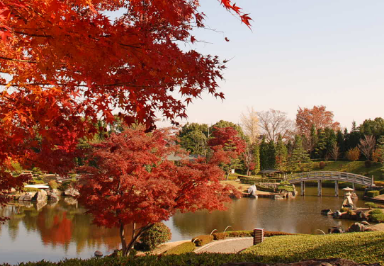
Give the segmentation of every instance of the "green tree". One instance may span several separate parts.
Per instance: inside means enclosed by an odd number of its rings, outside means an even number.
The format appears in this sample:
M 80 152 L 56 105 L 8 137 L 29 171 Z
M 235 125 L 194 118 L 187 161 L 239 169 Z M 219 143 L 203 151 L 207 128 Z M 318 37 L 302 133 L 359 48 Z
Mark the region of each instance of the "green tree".
M 315 158 L 324 158 L 325 156 L 326 151 L 327 147 L 326 136 L 325 131 L 321 129 L 319 129 L 318 132 L 318 141 L 316 146 L 315 147 L 314 152 Z
M 274 169 L 276 166 L 276 151 L 275 144 L 273 140 L 270 140 L 268 143 L 267 151 L 268 157 L 268 163 L 267 168 L 270 169 Z
M 287 148 L 283 141 L 281 136 L 279 136 L 276 146 L 276 168 L 280 170 L 281 171 L 286 171 L 287 157 L 288 153 Z
M 268 164 L 269 166 L 268 159 L 269 159 L 268 154 L 268 144 L 266 143 L 266 139 L 264 135 L 263 137 L 260 146 L 260 169 L 263 170 L 268 169 Z
M 369 119 L 366 119 L 359 127 L 360 134 L 363 136 L 364 135 L 372 135 L 377 139 L 381 138 L 379 137 L 383 135 L 384 135 L 384 119 L 380 117 L 378 117 L 373 120 Z
M 205 156 L 207 155 L 208 147 L 207 142 L 208 144 L 208 134 L 209 130 L 208 125 L 204 124 L 192 123 L 191 124 L 187 123 L 181 129 L 178 134 L 180 141 L 181 147 L 188 151 L 192 154 L 198 155 Z
M 339 147 L 340 157 L 344 157 L 345 151 L 346 151 L 345 148 L 345 141 L 343 132 L 340 130 L 338 130 L 337 133 L 336 139 L 338 147 Z
M 311 128 L 310 135 L 310 144 L 311 142 L 310 148 L 309 150 L 312 156 L 313 158 L 314 156 L 314 150 L 317 145 L 318 141 L 318 136 L 316 128 L 314 124 L 313 124 Z
M 293 172 L 298 171 L 308 171 L 312 168 L 312 164 L 308 153 L 304 150 L 302 142 L 302 138 L 298 135 L 295 136 L 295 141 L 293 151 L 289 159 L 288 160 L 288 170 Z
M 325 131 L 326 139 L 326 149 L 325 156 L 328 157 L 329 157 L 331 153 L 332 153 L 335 146 L 337 142 L 337 138 L 334 130 L 330 128 L 325 128 L 324 133 Z
M 261 166 L 260 168 L 260 145 L 259 145 L 255 143 L 254 146 L 253 152 L 254 156 L 253 155 L 254 161 L 254 170 L 253 170 L 256 175 L 260 170 Z

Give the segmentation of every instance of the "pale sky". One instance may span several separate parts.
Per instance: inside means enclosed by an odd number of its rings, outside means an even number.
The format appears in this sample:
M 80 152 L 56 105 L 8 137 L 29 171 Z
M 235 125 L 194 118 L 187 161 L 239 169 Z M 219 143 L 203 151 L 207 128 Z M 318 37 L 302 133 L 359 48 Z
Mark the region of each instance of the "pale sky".
M 333 111 L 335 121 L 339 121 L 343 127 L 351 128 L 352 120 L 358 125 L 368 118 L 384 117 L 384 67 L 384 0 L 376 0 L 239 0 L 235 3 L 253 18 L 251 30 L 218 4 L 217 0 L 203 0 L 201 9 L 207 16 L 206 25 L 217 31 L 201 30 L 195 34 L 197 39 L 207 42 L 187 47 L 195 49 L 204 54 L 218 55 L 222 59 L 231 59 L 224 73 L 225 81 L 219 83 L 222 91 L 227 99 L 221 101 L 207 94 L 203 95 L 202 100 L 195 100 L 188 108 L 187 113 L 189 118 L 180 122 L 214 123 L 222 119 L 238 123 L 242 112 L 246 112 L 247 106 L 252 107 L 257 111 L 264 111 L 273 108 L 287 113 L 288 117 L 294 120 L 299 106 L 311 108 L 315 105 L 325 105 L 329 111 Z M 225 42 L 224 37 L 228 38 L 231 42 Z M 157 125 L 164 126 L 165 122 Z

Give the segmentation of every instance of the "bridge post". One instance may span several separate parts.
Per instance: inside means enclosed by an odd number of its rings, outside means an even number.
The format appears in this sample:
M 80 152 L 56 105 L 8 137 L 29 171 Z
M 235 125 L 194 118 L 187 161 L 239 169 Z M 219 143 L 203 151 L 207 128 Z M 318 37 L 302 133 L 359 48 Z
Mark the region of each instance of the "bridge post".
M 338 182 L 339 181 L 335 180 L 335 197 L 338 197 L 339 195 L 339 189 Z
M 318 196 L 322 196 L 322 181 L 320 180 L 318 180 Z
M 353 181 L 352 186 L 352 187 L 355 192 L 355 183 Z
M 301 181 L 301 196 L 304 196 L 305 194 L 305 181 Z
M 372 175 L 371 185 L 372 186 L 370 187 L 375 186 L 374 183 L 374 175 Z

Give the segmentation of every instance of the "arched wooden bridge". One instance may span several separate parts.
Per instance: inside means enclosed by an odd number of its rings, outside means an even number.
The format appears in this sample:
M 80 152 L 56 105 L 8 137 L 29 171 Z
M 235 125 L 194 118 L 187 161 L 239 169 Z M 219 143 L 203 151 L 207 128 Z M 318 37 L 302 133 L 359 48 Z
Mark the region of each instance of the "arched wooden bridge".
M 305 181 L 318 181 L 318 196 L 321 196 L 322 192 L 321 185 L 322 181 L 327 180 L 335 180 L 335 196 L 338 196 L 338 181 L 352 183 L 353 189 L 356 183 L 358 184 L 371 187 L 374 186 L 374 178 L 372 178 L 356 174 L 343 172 L 329 171 L 319 171 L 317 172 L 306 172 L 293 174 L 288 176 L 288 182 L 292 184 L 301 183 L 301 195 L 304 196 L 305 192 Z

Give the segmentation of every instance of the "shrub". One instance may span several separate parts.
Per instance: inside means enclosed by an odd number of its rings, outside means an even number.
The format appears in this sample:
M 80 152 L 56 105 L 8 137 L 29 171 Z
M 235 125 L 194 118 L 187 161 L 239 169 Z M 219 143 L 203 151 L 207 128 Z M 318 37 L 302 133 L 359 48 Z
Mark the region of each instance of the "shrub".
M 378 223 L 384 222 L 384 214 L 381 210 L 377 209 L 375 209 L 370 212 L 368 218 L 369 216 L 370 221 Z
M 366 168 L 370 168 L 372 165 L 372 161 L 368 160 L 365 161 L 365 166 Z
M 42 173 L 41 169 L 37 167 L 35 167 L 32 169 L 32 173 L 35 175 L 41 175 Z
M 50 180 L 49 183 L 48 183 L 51 189 L 57 189 L 58 187 L 58 185 L 56 181 L 54 180 Z
M 384 186 L 384 181 L 376 181 L 374 182 L 376 186 Z
M 226 234 L 222 232 L 223 233 L 215 233 L 213 234 L 214 240 L 222 240 L 226 238 Z
M 25 188 L 24 186 L 23 191 L 26 192 L 37 192 L 40 190 L 37 188 L 29 187 Z
M 28 182 L 31 184 L 45 184 L 45 182 L 44 181 L 40 179 L 35 178 L 31 180 Z
M 358 160 L 360 156 L 360 152 L 358 148 L 359 147 L 354 147 L 356 148 L 350 149 L 348 150 L 346 154 L 347 159 L 350 161 L 356 161 Z
M 319 167 L 320 169 L 324 169 L 326 164 L 324 164 L 326 163 L 322 161 L 320 162 L 319 163 Z
M 168 255 L 177 255 L 186 253 L 193 252 L 196 246 L 195 245 L 193 242 L 185 242 L 187 243 L 183 243 L 175 247 L 168 250 L 165 254 Z
M 372 191 L 367 191 L 366 195 L 368 196 L 366 197 L 371 197 L 372 198 L 377 196 L 381 193 L 377 190 L 370 190 Z
M 379 191 L 380 195 L 384 194 L 384 189 L 382 189 Z
M 213 236 L 211 235 L 202 235 L 197 237 L 196 237 L 191 240 L 196 246 L 202 246 L 207 244 L 213 241 Z
M 171 239 L 171 234 L 170 230 L 167 226 L 162 223 L 156 223 L 155 225 L 148 230 L 143 233 L 140 238 L 142 248 L 146 250 L 152 250 L 159 245 L 168 241 Z
M 369 209 L 373 208 L 377 208 L 377 205 L 375 203 L 371 202 L 366 202 L 365 204 L 368 208 L 369 206 Z

